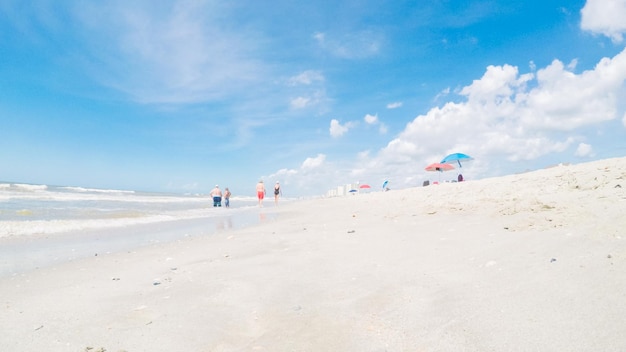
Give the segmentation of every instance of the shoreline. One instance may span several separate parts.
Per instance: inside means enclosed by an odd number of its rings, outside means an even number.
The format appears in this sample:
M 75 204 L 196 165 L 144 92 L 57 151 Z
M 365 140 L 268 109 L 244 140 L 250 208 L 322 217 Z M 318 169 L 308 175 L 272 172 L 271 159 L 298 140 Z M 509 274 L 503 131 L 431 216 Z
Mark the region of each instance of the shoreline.
M 0 278 L 15 275 L 20 275 L 30 271 L 79 260 L 93 256 L 112 254 L 122 252 L 135 251 L 145 247 L 179 241 L 185 238 L 209 236 L 226 231 L 236 231 L 246 227 L 254 226 L 266 220 L 274 221 L 279 215 L 274 209 L 262 210 L 252 208 L 239 211 L 197 218 L 165 221 L 97 229 L 79 230 L 48 234 L 17 235 L 0 237 Z

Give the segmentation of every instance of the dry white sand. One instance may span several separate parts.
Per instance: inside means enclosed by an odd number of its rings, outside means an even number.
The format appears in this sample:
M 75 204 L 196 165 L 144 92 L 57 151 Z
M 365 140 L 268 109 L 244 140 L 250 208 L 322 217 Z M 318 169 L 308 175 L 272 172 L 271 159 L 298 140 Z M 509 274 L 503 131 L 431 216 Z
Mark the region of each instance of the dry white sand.
M 461 351 L 626 351 L 626 157 L 576 165 L 555 167 L 521 175 L 311 201 L 281 205 L 278 218 L 266 220 L 261 225 L 202 238 L 192 238 L 130 252 L 90 258 L 0 280 L 0 351 Z

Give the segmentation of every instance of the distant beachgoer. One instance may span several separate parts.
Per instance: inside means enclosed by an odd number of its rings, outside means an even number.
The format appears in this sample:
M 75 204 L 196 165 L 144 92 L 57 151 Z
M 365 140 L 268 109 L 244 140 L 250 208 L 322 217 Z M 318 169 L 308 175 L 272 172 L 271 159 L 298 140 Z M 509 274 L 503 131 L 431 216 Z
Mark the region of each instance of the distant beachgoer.
M 221 207 L 222 192 L 220 190 L 218 185 L 216 185 L 214 189 L 210 192 L 210 196 L 213 197 L 214 207 Z
M 256 188 L 259 205 L 261 208 L 263 205 L 263 201 L 265 194 L 265 187 L 262 180 L 261 180 L 257 183 Z
M 229 201 L 231 194 L 231 193 L 228 187 L 226 187 L 225 190 L 224 195 L 225 207 L 229 207 Z
M 462 182 L 464 179 L 462 174 L 459 174 L 457 180 L 458 182 Z
M 278 200 L 280 196 L 281 195 L 282 195 L 279 182 L 277 181 L 274 187 L 275 203 L 276 206 L 278 204 Z

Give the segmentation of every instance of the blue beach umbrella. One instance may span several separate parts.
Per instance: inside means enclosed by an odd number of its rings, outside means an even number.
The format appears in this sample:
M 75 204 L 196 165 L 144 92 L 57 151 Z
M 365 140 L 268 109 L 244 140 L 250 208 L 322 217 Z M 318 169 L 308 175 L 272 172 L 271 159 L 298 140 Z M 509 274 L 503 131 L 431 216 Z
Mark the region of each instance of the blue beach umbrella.
M 459 167 L 462 167 L 461 161 L 468 161 L 473 160 L 473 158 L 465 154 L 461 153 L 454 153 L 447 155 L 443 160 L 442 158 L 441 164 L 453 164 L 458 163 Z
M 386 190 L 386 187 L 388 183 L 388 180 L 384 181 L 384 182 L 382 186 L 382 189 L 385 190 Z

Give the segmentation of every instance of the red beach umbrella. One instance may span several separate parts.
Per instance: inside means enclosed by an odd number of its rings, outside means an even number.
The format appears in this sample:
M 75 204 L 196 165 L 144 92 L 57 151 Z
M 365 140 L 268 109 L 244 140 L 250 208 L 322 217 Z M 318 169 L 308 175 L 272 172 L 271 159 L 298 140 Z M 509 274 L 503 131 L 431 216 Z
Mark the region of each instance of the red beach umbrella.
M 361 184 L 359 188 L 363 189 L 367 189 L 371 188 L 371 186 L 367 184 L 363 184 L 362 186 Z
M 434 163 L 429 165 L 424 169 L 427 171 L 438 171 L 439 173 L 439 181 L 441 181 L 441 173 L 443 173 L 443 171 L 447 171 L 452 170 L 455 168 L 453 166 L 449 164 L 439 163 Z
M 439 163 L 434 163 L 429 165 L 424 169 L 427 171 L 441 171 L 439 172 L 447 171 L 455 169 L 454 168 L 451 164 Z

